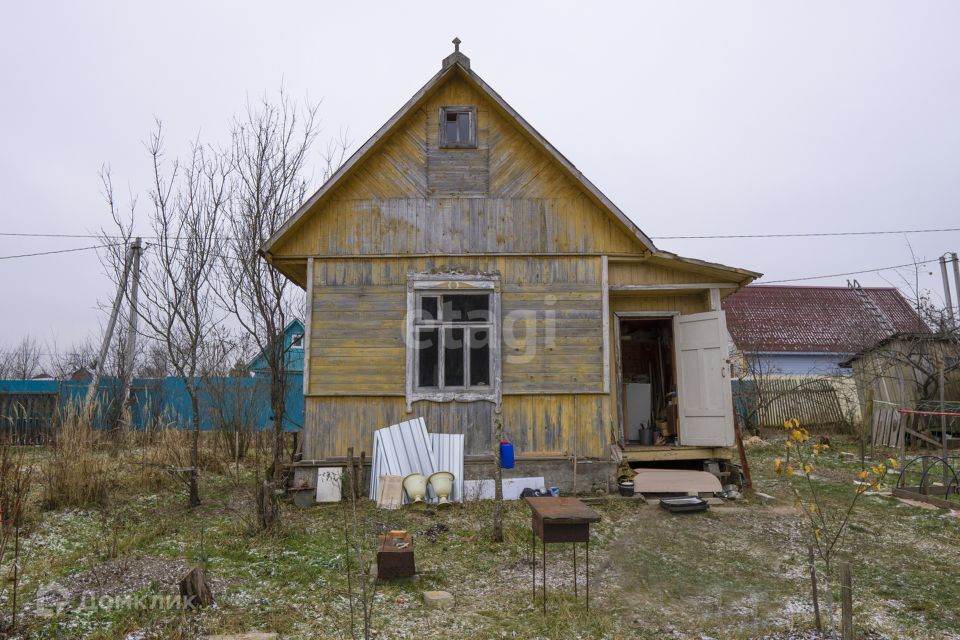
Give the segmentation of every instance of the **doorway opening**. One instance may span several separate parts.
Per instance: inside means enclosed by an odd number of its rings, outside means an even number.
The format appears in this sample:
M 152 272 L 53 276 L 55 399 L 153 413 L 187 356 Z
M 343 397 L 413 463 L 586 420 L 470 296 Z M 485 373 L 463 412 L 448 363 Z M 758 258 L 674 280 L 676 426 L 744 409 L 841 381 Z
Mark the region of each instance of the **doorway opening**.
M 624 443 L 629 446 L 660 446 L 677 444 L 678 425 L 677 380 L 674 346 L 673 320 L 669 317 L 619 318 L 619 339 L 618 348 L 621 431 Z

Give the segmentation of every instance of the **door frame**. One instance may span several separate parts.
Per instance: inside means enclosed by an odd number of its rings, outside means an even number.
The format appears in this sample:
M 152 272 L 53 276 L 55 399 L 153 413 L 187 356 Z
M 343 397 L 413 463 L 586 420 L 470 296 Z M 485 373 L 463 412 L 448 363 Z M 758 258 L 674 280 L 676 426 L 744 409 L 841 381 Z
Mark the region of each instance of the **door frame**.
M 678 311 L 619 311 L 614 313 L 615 369 L 616 399 L 618 434 L 620 442 L 627 446 L 624 423 L 622 368 L 621 337 L 621 320 L 639 319 L 654 320 L 668 320 L 675 325 L 676 317 L 683 315 Z M 676 341 L 675 336 L 672 342 L 674 368 L 676 365 Z M 678 426 L 678 439 L 679 437 L 679 424 Z

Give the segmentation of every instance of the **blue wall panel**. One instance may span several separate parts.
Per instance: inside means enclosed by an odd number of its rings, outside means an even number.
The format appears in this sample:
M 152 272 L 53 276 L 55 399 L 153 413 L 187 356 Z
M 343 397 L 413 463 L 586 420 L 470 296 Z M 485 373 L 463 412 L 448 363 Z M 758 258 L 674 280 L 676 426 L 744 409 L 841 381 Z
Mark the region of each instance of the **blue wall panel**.
M 269 378 L 265 375 L 244 377 L 227 377 L 198 380 L 200 429 L 210 430 L 222 425 L 236 424 L 260 430 L 273 430 L 273 417 L 270 412 L 269 391 Z M 131 388 L 131 414 L 133 426 L 137 428 L 154 427 L 160 424 L 172 424 L 181 428 L 192 428 L 192 411 L 190 399 L 184 379 L 176 377 L 151 379 L 134 379 Z M 36 394 L 59 394 L 61 411 L 71 405 L 81 405 L 86 399 L 88 382 L 45 380 L 2 380 L 0 384 L 0 394 L 9 395 Z M 304 404 L 302 372 L 288 372 L 286 410 L 283 422 L 285 431 L 299 431 L 303 425 Z M 120 385 L 118 379 L 108 378 L 100 381 L 96 395 L 95 414 L 95 426 L 101 428 L 112 424 L 111 416 L 115 414 Z
M 765 374 L 778 375 L 850 375 L 851 371 L 839 368 L 839 363 L 850 357 L 843 354 L 776 353 L 778 354 L 750 354 L 751 367 L 755 361 L 759 361 L 760 371 Z

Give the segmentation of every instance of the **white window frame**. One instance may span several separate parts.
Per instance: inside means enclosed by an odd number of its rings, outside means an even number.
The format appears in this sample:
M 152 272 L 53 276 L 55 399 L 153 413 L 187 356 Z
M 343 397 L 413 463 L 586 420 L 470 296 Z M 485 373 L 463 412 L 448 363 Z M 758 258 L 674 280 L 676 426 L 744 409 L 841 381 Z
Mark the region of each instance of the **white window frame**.
M 422 400 L 445 402 L 458 401 L 462 402 L 485 401 L 494 402 L 499 410 L 502 395 L 501 391 L 500 288 L 500 277 L 496 274 L 450 274 L 410 273 L 408 277 L 406 327 L 406 403 L 408 412 L 412 411 L 412 403 Z M 420 328 L 427 325 L 418 323 L 420 297 L 427 294 L 436 295 L 453 292 L 467 293 L 472 291 L 477 293 L 490 292 L 490 322 L 478 323 L 458 323 L 456 327 L 463 327 L 467 336 L 469 327 L 481 325 L 489 330 L 488 336 L 491 356 L 490 372 L 491 384 L 485 388 L 462 387 L 441 389 L 417 389 L 418 369 L 418 352 L 415 332 Z M 443 375 L 442 348 L 439 375 Z M 438 322 L 436 327 L 450 327 Z M 470 365 L 467 360 L 465 369 Z

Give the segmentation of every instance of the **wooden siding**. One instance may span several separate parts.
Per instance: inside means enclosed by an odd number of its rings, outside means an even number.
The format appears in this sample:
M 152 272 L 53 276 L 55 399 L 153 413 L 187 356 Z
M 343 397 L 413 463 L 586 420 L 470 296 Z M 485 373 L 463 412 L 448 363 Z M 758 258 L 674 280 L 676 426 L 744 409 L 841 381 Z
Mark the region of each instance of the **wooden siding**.
M 426 161 L 427 187 L 429 196 L 474 196 L 485 197 L 489 194 L 490 172 L 488 130 L 490 114 L 488 106 L 474 91 L 465 90 L 465 83 L 461 81 L 448 83 L 440 87 L 424 109 L 426 120 Z M 464 106 L 475 107 L 477 148 L 444 149 L 440 145 L 440 111 L 443 106 Z
M 501 276 L 503 393 L 601 393 L 603 383 L 601 261 L 598 257 L 556 257 L 548 259 L 503 257 L 495 258 L 477 257 L 452 261 L 427 258 L 396 258 L 365 261 L 316 259 L 313 280 L 310 350 L 309 395 L 403 395 L 405 391 L 405 322 L 408 273 L 453 267 L 462 270 L 497 271 Z
M 504 431 L 514 444 L 520 454 L 547 456 L 576 456 L 584 458 L 609 459 L 611 420 L 609 395 L 598 394 L 594 395 L 557 395 L 504 397 L 503 416 Z
M 310 397 L 306 399 L 304 450 L 304 460 L 321 460 L 344 456 L 349 447 L 371 454 L 373 430 L 416 417 L 423 417 L 430 432 L 465 434 L 465 455 L 491 455 L 495 443 L 492 429 L 494 405 L 489 402 L 451 403 L 415 402 L 411 413 L 406 413 L 403 397 L 387 397 L 346 396 L 342 397 Z M 608 397 L 603 395 L 585 395 L 569 396 L 553 395 L 505 397 L 502 409 L 504 434 L 514 442 L 520 455 L 571 456 L 575 453 L 582 458 L 606 458 L 609 454 L 609 427 Z
M 348 447 L 354 447 L 357 456 L 362 451 L 372 454 L 373 433 L 376 429 L 416 417 L 423 417 L 431 433 L 464 433 L 466 455 L 483 455 L 491 453 L 493 404 L 489 402 L 462 402 L 439 403 L 424 401 L 414 403 L 412 413 L 405 412 L 405 401 L 403 397 L 384 396 L 372 398 L 365 396 L 345 396 L 341 397 L 307 397 L 305 405 L 304 459 L 319 460 L 346 455 Z
M 506 253 L 527 254 L 558 253 L 606 253 L 642 256 L 646 250 L 624 227 L 559 167 L 553 158 L 529 141 L 522 131 L 462 78 L 454 77 L 417 109 L 327 199 L 317 205 L 297 232 L 271 251 L 275 258 L 315 256 Z M 439 108 L 448 105 L 473 105 L 477 106 L 478 150 L 439 150 Z
M 638 261 L 636 262 L 611 262 L 609 268 L 609 280 L 611 286 L 640 284 L 647 285 L 690 284 L 712 282 L 712 276 L 708 276 L 691 266 L 678 264 L 675 268 Z
M 380 200 L 336 200 L 325 207 L 325 214 L 305 223 L 309 228 L 286 244 L 283 255 L 318 256 L 381 256 L 423 254 L 446 255 L 477 254 L 568 254 L 633 253 L 637 251 L 634 241 L 622 234 L 613 222 L 607 219 L 583 196 L 571 199 L 413 198 L 395 198 Z
M 611 312 L 674 312 L 685 314 L 704 312 L 709 310 L 709 304 L 706 294 L 687 293 L 683 294 L 633 295 L 629 293 L 610 293 L 610 306 Z

